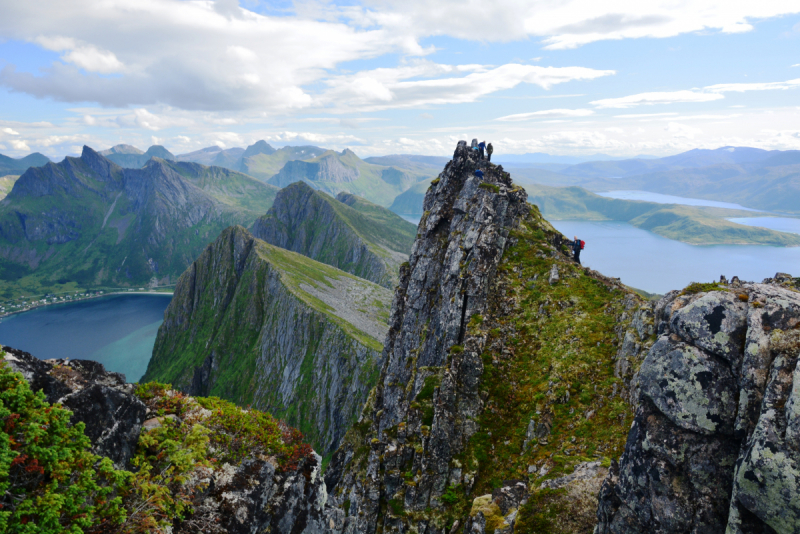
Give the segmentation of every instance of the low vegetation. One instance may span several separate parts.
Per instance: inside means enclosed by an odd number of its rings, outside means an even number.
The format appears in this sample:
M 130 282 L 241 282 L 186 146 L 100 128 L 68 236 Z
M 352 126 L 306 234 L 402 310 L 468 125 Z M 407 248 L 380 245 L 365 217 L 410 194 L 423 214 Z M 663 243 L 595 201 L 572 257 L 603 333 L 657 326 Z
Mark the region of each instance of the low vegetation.
M 6 364 L 0 362 L 0 531 L 24 534 L 90 534 L 110 533 L 129 534 L 165 532 L 170 525 L 184 521 L 213 524 L 214 518 L 197 518 L 196 494 L 204 485 L 186 483 L 228 463 L 236 466 L 245 457 L 266 459 L 285 471 L 296 468 L 298 462 L 312 453 L 300 433 L 263 412 L 242 409 L 216 398 L 195 399 L 171 390 L 169 385 L 154 383 L 140 385 L 135 393 L 162 422 L 161 426 L 142 433 L 130 471 L 115 469 L 110 460 L 90 453 L 90 440 L 85 436 L 83 423 L 70 424 L 71 412 L 58 405 L 49 405 L 41 392 L 34 393 L 22 375 L 11 371 Z

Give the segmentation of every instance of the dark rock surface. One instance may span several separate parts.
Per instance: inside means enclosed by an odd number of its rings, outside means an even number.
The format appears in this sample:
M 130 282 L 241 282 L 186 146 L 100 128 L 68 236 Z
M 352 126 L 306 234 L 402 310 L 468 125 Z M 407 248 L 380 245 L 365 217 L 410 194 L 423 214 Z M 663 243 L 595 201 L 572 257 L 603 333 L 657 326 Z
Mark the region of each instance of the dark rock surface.
M 118 467 L 124 467 L 133 455 L 146 412 L 146 407 L 133 393 L 135 385 L 125 383 L 124 375 L 106 372 L 101 363 L 85 360 L 40 360 L 28 353 L 4 346 L 6 362 L 16 371 L 22 373 L 34 391 L 42 391 L 49 403 L 60 403 L 73 412 L 72 423 L 85 423 L 85 433 L 90 438 L 95 454 L 110 457 Z
M 658 336 L 634 380 L 640 393 L 634 423 L 618 467 L 612 468 L 601 491 L 596 534 L 669 533 L 800 533 L 800 409 L 800 373 L 797 364 L 800 352 L 800 292 L 791 277 L 778 275 L 762 284 L 743 283 L 733 279 L 728 289 L 696 294 L 669 293 L 653 307 Z

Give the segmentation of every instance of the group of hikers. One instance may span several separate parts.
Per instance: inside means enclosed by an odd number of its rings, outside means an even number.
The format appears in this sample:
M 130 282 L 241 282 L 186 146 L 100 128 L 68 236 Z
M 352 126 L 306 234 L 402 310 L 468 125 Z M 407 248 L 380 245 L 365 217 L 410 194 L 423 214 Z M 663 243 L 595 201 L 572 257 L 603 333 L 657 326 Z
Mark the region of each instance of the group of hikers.
M 480 161 L 485 159 L 489 162 L 491 162 L 491 156 L 493 152 L 493 147 L 491 143 L 487 144 L 484 140 L 479 143 L 477 139 L 473 139 L 471 145 L 471 149 L 477 151 Z M 573 241 L 567 240 L 565 244 L 569 246 L 572 252 L 574 261 L 580 265 L 581 265 L 580 256 L 581 251 L 586 243 L 575 236 Z M 484 175 L 483 171 L 481 169 L 477 169 L 474 174 L 482 179 Z
M 491 162 L 491 156 L 493 152 L 493 147 L 491 143 L 487 144 L 484 140 L 479 143 L 477 139 L 472 140 L 471 148 L 478 151 L 480 161 L 481 160 L 485 159 L 489 162 Z M 483 156 L 485 152 L 487 157 Z

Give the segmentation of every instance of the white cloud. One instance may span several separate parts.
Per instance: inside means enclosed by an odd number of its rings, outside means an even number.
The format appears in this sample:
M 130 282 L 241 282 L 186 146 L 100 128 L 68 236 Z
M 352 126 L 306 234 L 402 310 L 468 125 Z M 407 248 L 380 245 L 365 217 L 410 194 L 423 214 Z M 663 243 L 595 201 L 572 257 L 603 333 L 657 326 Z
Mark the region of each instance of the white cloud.
M 16 131 L 11 128 L 2 128 L 2 130 L 1 131 L 6 134 L 11 135 L 17 136 L 20 135 L 19 132 Z
M 621 118 L 625 119 L 630 118 L 646 118 L 653 117 L 670 116 L 677 115 L 677 112 L 664 112 L 662 113 L 655 113 L 633 114 L 615 115 L 614 118 Z
M 540 36 L 548 49 L 574 48 L 595 41 L 640 38 L 662 38 L 700 31 L 718 31 L 726 33 L 738 33 L 752 30 L 751 21 L 800 12 L 800 7 L 794 0 L 764 0 L 760 2 L 705 0 L 682 1 L 660 0 L 616 0 L 612 2 L 599 2 L 595 0 L 565 0 L 557 2 L 545 0 L 496 0 L 489 2 L 478 0 L 440 0 L 434 3 L 427 0 L 377 0 L 370 3 L 370 9 L 350 9 L 349 13 L 355 22 L 366 26 L 377 25 L 394 28 L 397 32 L 415 36 L 442 35 L 481 41 L 509 41 Z
M 496 119 L 494 120 L 501 121 L 513 122 L 520 121 L 526 121 L 532 119 L 540 119 L 562 117 L 582 117 L 594 114 L 594 111 L 587 109 L 552 109 L 548 110 L 543 110 L 535 112 L 516 114 L 505 116 Z
M 60 56 L 65 62 L 73 64 L 87 71 L 105 74 L 123 72 L 124 66 L 111 51 L 101 50 L 94 46 L 84 43 L 72 38 L 59 36 L 39 36 L 34 40 L 45 49 L 64 53 Z
M 796 64 L 791 65 L 791 67 L 800 67 L 800 63 Z
M 794 79 L 782 82 L 754 83 L 744 83 L 718 84 L 705 87 L 705 90 L 717 93 L 732 92 L 760 91 L 765 90 L 785 90 L 800 87 L 800 79 Z
M 444 65 L 423 61 L 410 66 L 363 71 L 351 76 L 339 76 L 326 81 L 330 88 L 320 99 L 320 103 L 334 106 L 340 111 L 373 111 L 383 109 L 417 107 L 472 102 L 492 93 L 513 88 L 522 83 L 532 84 L 547 89 L 562 83 L 579 80 L 589 80 L 615 74 L 613 70 L 599 70 L 582 67 L 544 67 L 510 63 L 493 68 L 477 65 Z
M 701 129 L 675 122 L 671 122 L 663 129 L 672 134 L 674 138 L 683 139 L 693 139 L 704 132 Z
M 8 141 L 12 147 L 15 151 L 24 152 L 30 152 L 31 150 L 29 146 L 26 141 L 20 140 L 12 139 Z
M 617 98 L 602 99 L 590 102 L 592 104 L 600 108 L 628 108 L 643 105 L 650 105 L 680 103 L 695 102 L 707 102 L 724 98 L 722 94 L 700 92 L 685 90 L 680 91 L 666 92 L 653 92 L 643 93 Z

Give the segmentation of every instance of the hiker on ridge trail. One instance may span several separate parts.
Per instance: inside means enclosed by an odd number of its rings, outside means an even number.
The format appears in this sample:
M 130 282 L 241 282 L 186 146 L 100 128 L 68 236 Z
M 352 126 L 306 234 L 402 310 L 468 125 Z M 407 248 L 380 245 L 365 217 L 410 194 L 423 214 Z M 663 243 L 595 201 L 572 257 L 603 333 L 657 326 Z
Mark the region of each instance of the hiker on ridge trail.
M 491 142 L 486 146 L 487 154 L 487 161 L 490 162 L 491 160 L 491 156 L 493 152 L 493 147 Z
M 583 242 L 576 237 L 578 236 L 574 236 L 574 239 L 570 245 L 572 249 L 573 253 L 573 260 L 581 266 L 580 255 L 583 245 Z
M 479 152 L 479 159 L 482 160 L 484 159 L 484 151 L 486 147 L 486 145 L 485 141 L 481 141 L 478 146 Z

